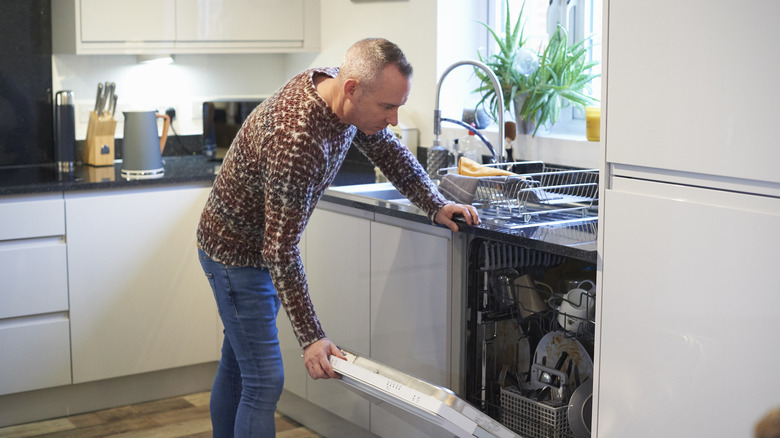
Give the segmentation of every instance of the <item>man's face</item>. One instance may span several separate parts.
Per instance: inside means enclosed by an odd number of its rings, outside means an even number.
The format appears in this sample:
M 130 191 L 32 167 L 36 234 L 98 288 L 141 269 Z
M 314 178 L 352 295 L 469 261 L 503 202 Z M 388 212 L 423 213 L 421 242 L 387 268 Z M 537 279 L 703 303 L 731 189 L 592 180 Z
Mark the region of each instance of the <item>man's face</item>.
M 398 125 L 398 108 L 407 101 L 411 88 L 411 79 L 404 76 L 394 64 L 385 68 L 377 84 L 370 90 L 358 85 L 352 93 L 348 93 L 348 98 L 352 105 L 349 110 L 349 123 L 355 126 L 362 132 L 368 135 L 372 135 L 384 129 L 389 125 Z

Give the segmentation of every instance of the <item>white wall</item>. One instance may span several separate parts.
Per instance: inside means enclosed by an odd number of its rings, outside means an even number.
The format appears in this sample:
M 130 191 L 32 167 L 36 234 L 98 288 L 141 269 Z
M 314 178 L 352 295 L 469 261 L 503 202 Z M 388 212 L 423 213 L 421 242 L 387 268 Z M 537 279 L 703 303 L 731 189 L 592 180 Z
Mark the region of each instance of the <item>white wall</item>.
M 217 97 L 263 97 L 271 94 L 285 81 L 285 56 L 277 54 L 256 55 L 176 55 L 174 64 L 162 66 L 136 64 L 136 56 L 120 55 L 53 55 L 53 87 L 55 91 L 66 89 L 73 91 L 77 107 L 77 139 L 85 138 L 89 111 L 93 108 L 98 82 L 112 81 L 116 83 L 116 93 L 119 97 L 117 119 L 120 123 L 115 136 L 122 138 L 121 111 L 128 109 L 156 109 L 163 111 L 169 107 L 175 107 L 177 114 L 175 128 L 180 135 L 202 134 L 202 117 L 200 110 L 202 101 Z
M 202 100 L 218 97 L 267 97 L 292 76 L 309 67 L 339 65 L 347 48 L 357 40 L 367 37 L 383 37 L 395 42 L 402 48 L 415 69 L 410 97 L 401 114 L 419 129 L 421 146 L 431 146 L 433 142 L 433 114 L 437 82 L 442 71 L 457 60 L 477 58 L 477 50 L 486 46 L 487 33 L 477 21 L 487 21 L 486 2 L 469 0 L 322 0 L 321 5 L 321 50 L 317 53 L 239 55 L 175 55 L 176 63 L 166 66 L 138 65 L 134 56 L 122 55 L 53 55 L 53 91 L 68 89 L 74 91 L 77 107 L 77 139 L 85 138 L 89 110 L 93 107 L 97 82 L 116 81 L 119 98 L 119 110 L 148 108 L 162 111 L 171 106 L 177 110 L 177 119 L 173 126 L 181 136 L 202 133 L 200 107 Z M 477 99 L 469 93 L 476 87 L 470 67 L 463 66 L 454 70 L 443 82 L 440 105 L 444 117 L 460 119 L 463 107 L 473 105 Z M 536 158 L 550 154 L 569 156 L 568 152 L 555 152 L 554 142 L 547 141 L 532 154 Z M 466 131 L 447 129 L 442 137 L 445 144 Z M 585 157 L 574 161 L 597 163 L 597 153 L 585 152 Z M 118 114 L 117 138 L 122 136 L 122 118 Z M 567 148 L 576 152 L 582 152 L 583 148 Z M 535 139 L 528 144 L 540 144 Z

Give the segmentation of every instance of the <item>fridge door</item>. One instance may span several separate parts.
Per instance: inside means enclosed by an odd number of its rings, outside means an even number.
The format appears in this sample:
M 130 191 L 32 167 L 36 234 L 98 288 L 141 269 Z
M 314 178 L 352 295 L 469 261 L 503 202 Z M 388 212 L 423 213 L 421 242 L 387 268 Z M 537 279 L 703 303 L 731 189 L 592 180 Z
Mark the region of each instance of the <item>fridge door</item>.
M 405 421 L 424 425 L 425 430 L 431 432 L 434 436 L 468 438 L 472 437 L 483 438 L 513 438 L 519 436 L 461 399 L 448 389 L 431 384 L 369 359 L 344 351 L 347 361 L 331 356 L 330 361 L 335 371 L 342 376 L 341 381 L 355 391 L 375 403 L 385 403 L 398 409 L 392 410 Z
M 778 404 L 780 350 L 777 346 L 778 295 L 777 256 L 780 245 L 780 199 L 616 177 L 603 202 L 603 245 L 597 328 L 600 333 L 598 376 L 593 408 L 598 438 L 635 437 L 748 436 L 757 421 Z

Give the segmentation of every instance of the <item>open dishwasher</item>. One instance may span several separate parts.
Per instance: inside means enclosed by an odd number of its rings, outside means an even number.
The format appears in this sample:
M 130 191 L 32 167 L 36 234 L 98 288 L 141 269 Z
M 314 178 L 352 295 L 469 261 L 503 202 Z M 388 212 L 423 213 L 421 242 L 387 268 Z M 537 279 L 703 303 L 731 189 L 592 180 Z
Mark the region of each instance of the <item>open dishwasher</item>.
M 598 171 L 594 169 L 569 169 L 552 167 L 539 162 L 509 163 L 517 177 L 479 178 L 474 201 L 486 227 L 502 231 L 515 239 L 472 238 L 469 245 L 467 284 L 465 383 L 464 399 L 522 437 L 590 437 L 593 366 L 593 346 L 595 334 L 595 302 Z
M 384 404 L 397 416 L 430 437 L 580 437 L 589 427 L 591 414 L 587 413 L 593 370 L 593 349 L 595 310 L 595 267 L 596 253 L 598 172 L 594 170 L 558 169 L 539 163 L 510 163 L 518 176 L 481 178 L 475 189 L 473 205 L 479 209 L 483 224 L 468 229 L 466 293 L 462 315 L 465 322 L 462 343 L 463 357 L 457 394 L 446 388 L 435 386 L 370 359 L 345 351 L 348 361 L 330 357 L 334 370 L 342 376 L 341 383 L 376 404 Z M 395 198 L 400 196 L 392 187 L 373 188 L 372 195 L 395 208 L 406 208 Z

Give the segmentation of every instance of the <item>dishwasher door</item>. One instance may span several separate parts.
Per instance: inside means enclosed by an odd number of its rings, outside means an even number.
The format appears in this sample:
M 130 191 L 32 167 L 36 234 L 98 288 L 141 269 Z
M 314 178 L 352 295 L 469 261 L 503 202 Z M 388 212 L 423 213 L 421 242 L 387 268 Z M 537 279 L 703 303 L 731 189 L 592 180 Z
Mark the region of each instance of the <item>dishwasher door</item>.
M 458 397 L 448 389 L 436 386 L 384 365 L 363 357 L 344 351 L 347 361 L 331 356 L 330 361 L 335 371 L 342 376 L 341 382 L 373 403 L 385 403 L 393 407 L 392 411 L 403 420 L 421 427 L 433 436 L 468 438 L 514 438 L 519 436 L 485 414 Z

